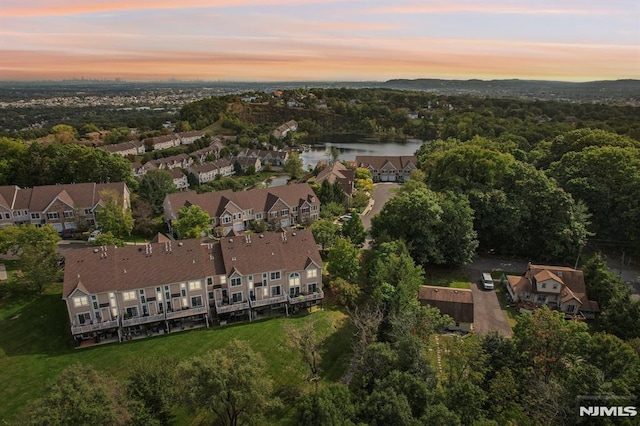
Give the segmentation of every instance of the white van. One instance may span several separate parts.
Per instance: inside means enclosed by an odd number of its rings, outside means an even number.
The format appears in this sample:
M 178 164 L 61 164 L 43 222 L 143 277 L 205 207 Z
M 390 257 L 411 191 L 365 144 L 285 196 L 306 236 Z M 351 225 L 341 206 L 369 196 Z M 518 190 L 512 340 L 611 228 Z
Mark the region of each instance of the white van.
M 485 290 L 493 290 L 494 288 L 494 283 L 492 277 L 489 273 L 482 273 L 482 284 Z

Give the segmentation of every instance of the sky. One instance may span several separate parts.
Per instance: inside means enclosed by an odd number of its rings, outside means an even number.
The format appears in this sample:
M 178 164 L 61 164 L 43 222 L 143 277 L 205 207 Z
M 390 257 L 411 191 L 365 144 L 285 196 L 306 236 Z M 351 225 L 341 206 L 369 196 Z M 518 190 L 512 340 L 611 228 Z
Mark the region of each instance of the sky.
M 132 0 L 1 0 L 0 5 L 0 80 L 115 79 L 149 81 L 170 79 L 216 81 L 382 81 L 395 78 L 493 79 L 512 78 L 573 81 L 609 80 L 640 77 L 640 0 L 488 0 L 484 1 L 430 0 Z

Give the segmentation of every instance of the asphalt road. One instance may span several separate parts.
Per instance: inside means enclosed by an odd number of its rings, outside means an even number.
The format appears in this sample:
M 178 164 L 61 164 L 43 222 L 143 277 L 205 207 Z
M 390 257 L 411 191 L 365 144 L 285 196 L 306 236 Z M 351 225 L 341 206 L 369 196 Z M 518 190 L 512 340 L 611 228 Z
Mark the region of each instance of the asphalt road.
M 361 217 L 362 222 L 364 226 L 365 230 L 369 231 L 371 227 L 371 218 L 380 212 L 385 203 L 392 197 L 396 194 L 389 191 L 394 188 L 398 188 L 400 185 L 396 183 L 379 183 L 375 184 L 372 196 L 374 201 L 373 208 L 365 215 Z

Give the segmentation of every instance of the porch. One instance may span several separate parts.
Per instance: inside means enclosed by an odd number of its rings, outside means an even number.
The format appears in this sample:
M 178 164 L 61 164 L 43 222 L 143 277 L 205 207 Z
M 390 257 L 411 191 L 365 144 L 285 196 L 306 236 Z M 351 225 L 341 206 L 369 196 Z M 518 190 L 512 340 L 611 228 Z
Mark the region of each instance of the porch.
M 321 290 L 310 293 L 302 293 L 293 297 L 288 295 L 287 297 L 290 304 L 293 305 L 324 299 L 324 294 L 322 290 Z
M 119 328 L 119 323 L 118 318 L 114 320 L 80 325 L 71 325 L 71 329 L 72 335 L 77 335 L 81 334 L 94 333 L 94 332 L 107 330 L 113 328 Z

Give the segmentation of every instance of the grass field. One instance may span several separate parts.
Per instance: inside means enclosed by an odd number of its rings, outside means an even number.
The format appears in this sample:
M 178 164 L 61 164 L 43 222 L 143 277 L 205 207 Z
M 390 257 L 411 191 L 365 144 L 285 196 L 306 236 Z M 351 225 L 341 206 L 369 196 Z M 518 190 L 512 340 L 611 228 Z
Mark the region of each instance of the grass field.
M 198 355 L 224 346 L 233 339 L 248 341 L 256 351 L 264 356 L 277 393 L 286 392 L 287 388 L 312 389 L 305 381 L 306 370 L 300 359 L 287 345 L 283 325 L 287 323 L 302 323 L 313 319 L 326 328 L 329 335 L 325 342 L 321 376 L 325 382 L 338 381 L 350 361 L 350 340 L 352 333 L 346 316 L 338 310 L 322 310 L 309 315 L 287 318 L 279 318 L 218 328 L 200 329 L 124 343 L 117 343 L 84 349 L 75 349 L 68 327 L 68 319 L 65 306 L 61 298 L 61 286 L 57 285 L 41 296 L 0 301 L 0 390 L 0 424 L 12 423 L 30 401 L 43 395 L 46 385 L 58 376 L 64 368 L 74 363 L 86 364 L 117 379 L 124 378 L 128 373 L 132 360 L 150 358 L 157 355 L 170 356 L 183 359 Z M 189 420 L 183 419 L 179 424 L 189 424 Z
M 431 269 L 425 272 L 425 284 L 433 286 L 449 287 L 453 288 L 470 289 L 470 284 L 469 279 L 466 273 L 460 269 Z

